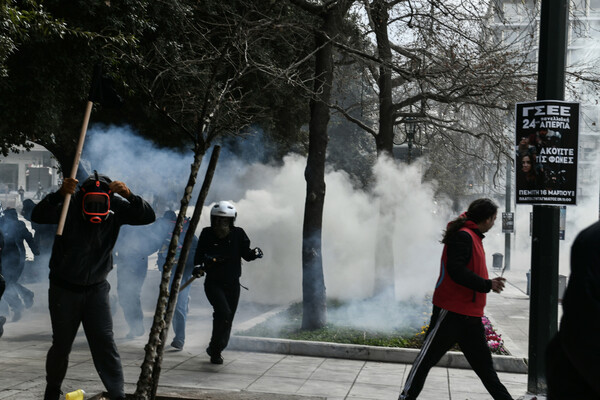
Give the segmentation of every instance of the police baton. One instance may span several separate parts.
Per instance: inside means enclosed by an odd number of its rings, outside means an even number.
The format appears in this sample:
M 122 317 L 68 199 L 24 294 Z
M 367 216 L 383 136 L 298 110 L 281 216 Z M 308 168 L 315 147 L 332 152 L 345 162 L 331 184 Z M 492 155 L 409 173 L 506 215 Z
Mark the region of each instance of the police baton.
M 179 289 L 180 292 L 188 286 L 195 280 L 200 277 L 204 275 L 205 271 L 204 272 L 204 267 L 200 266 L 196 266 L 193 271 L 198 271 L 197 273 L 193 273 L 191 278 L 181 285 Z
M 197 276 L 193 276 L 188 280 L 184 283 L 184 284 L 180 286 L 179 290 L 180 292 L 186 288 L 188 286 L 195 280 L 197 279 Z

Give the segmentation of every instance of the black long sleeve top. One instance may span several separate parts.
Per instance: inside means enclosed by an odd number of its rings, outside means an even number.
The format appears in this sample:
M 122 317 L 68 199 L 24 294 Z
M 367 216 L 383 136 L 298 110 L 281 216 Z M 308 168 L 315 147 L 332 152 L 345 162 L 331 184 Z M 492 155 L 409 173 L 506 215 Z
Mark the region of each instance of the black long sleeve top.
M 54 243 L 50 263 L 50 280 L 59 283 L 78 286 L 90 286 L 104 281 L 113 266 L 112 251 L 118 236 L 119 230 L 122 225 L 143 225 L 151 223 L 155 220 L 155 213 L 149 204 L 139 196 L 132 194 L 128 200 L 116 196 L 112 196 L 109 216 L 102 222 L 98 224 L 91 223 L 83 219 L 80 192 L 76 192 L 70 204 L 62 236 L 57 236 Z M 56 192 L 48 195 L 37 204 L 32 213 L 32 221 L 41 224 L 54 224 L 58 223 L 64 199 L 60 193 Z
M 459 231 L 450 237 L 447 246 L 447 270 L 452 280 L 458 284 L 478 292 L 487 293 L 491 290 L 492 286 L 491 280 L 482 278 L 466 267 L 472 256 L 472 248 L 473 246 L 471 237 L 468 232 Z M 483 238 L 485 236 L 478 230 L 474 230 L 476 234 Z
M 220 239 L 215 235 L 214 230 L 210 227 L 206 227 L 201 232 L 194 258 L 195 265 L 204 264 L 206 273 L 206 283 L 212 282 L 231 283 L 238 282 L 241 272 L 241 259 L 248 261 L 256 260 L 256 253 L 250 249 L 250 241 L 244 230 L 239 227 L 233 227 L 230 233 L 224 238 Z

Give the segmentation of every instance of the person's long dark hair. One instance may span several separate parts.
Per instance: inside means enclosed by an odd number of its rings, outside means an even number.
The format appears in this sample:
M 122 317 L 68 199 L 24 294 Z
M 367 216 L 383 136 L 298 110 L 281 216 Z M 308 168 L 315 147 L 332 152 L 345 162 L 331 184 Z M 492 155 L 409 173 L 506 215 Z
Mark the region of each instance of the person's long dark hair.
M 498 206 L 491 200 L 487 198 L 482 198 L 474 201 L 470 204 L 467 211 L 457 218 L 449 223 L 447 228 L 445 231 L 441 242 L 445 244 L 447 243 L 450 237 L 464 226 L 467 220 L 470 220 L 477 224 L 491 217 L 497 213 Z

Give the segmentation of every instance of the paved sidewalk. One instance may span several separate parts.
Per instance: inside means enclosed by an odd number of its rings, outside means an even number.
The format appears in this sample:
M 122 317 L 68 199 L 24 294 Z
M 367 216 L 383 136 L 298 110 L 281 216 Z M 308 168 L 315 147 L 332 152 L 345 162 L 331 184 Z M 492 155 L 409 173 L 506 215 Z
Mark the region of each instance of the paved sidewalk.
M 300 399 L 304 398 L 337 400 L 396 399 L 410 369 L 410 364 L 318 357 L 313 357 L 226 350 L 223 354 L 226 362 L 222 365 L 211 365 L 204 350 L 210 334 L 212 313 L 199 284 L 195 285 L 191 294 L 194 306 L 190 310 L 187 333 L 188 338 L 184 350 L 179 352 L 165 351 L 159 390 L 159 395 L 178 394 L 185 398 L 238 399 Z M 13 399 L 26 400 L 43 398 L 45 357 L 51 341 L 50 321 L 45 303 L 46 283 L 29 285 L 36 293 L 36 304 L 20 322 L 8 322 L 5 326 L 5 334 L 0 340 L 0 399 Z M 516 356 L 526 356 L 529 301 L 521 289 L 521 278 L 508 272 L 505 276 L 515 285 L 509 285 L 502 295 L 489 295 L 488 315 L 496 328 L 502 334 L 508 348 Z M 437 367 L 431 371 L 420 399 L 427 400 L 453 399 L 468 400 L 491 399 L 473 370 Z M 85 338 L 80 330 L 72 351 L 69 368 L 63 387 L 64 391 L 83 389 L 92 394 L 101 392 L 103 388 L 94 368 Z M 122 326 L 122 312 L 115 314 L 115 333 L 124 368 L 127 393 L 133 393 L 140 371 L 147 336 L 131 340 L 124 339 L 128 329 Z M 501 379 L 515 399 L 526 395 L 527 375 L 520 373 L 499 373 Z M 247 308 L 242 301 L 235 323 L 240 324 L 266 311 Z M 146 312 L 146 326 L 148 329 L 153 310 Z M 145 285 L 145 296 L 153 296 L 147 290 Z

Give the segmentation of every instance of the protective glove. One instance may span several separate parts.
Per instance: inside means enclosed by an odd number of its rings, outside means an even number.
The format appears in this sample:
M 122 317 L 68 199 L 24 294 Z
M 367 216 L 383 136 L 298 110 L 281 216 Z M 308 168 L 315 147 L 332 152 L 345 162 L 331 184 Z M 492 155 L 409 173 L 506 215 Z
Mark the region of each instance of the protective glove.
M 113 181 L 109 184 L 109 188 L 111 191 L 120 195 L 126 199 L 129 199 L 131 195 L 131 191 L 130 190 L 126 185 L 126 184 L 120 181 Z
M 67 194 L 72 195 L 75 193 L 76 187 L 78 183 L 78 180 L 73 178 L 64 178 L 61 186 L 58 192 L 59 192 L 64 198 Z
M 263 257 L 263 253 L 261 249 L 258 247 L 257 247 L 253 249 L 254 254 L 256 258 L 261 258 Z
M 204 265 L 196 265 L 193 270 L 192 275 L 193 276 L 196 278 L 202 277 L 205 274 Z

